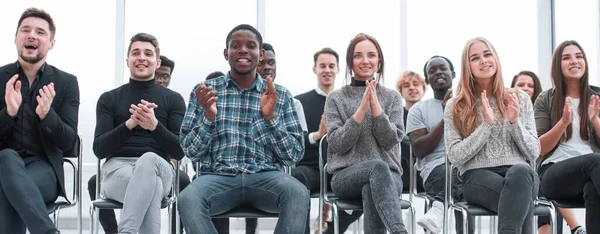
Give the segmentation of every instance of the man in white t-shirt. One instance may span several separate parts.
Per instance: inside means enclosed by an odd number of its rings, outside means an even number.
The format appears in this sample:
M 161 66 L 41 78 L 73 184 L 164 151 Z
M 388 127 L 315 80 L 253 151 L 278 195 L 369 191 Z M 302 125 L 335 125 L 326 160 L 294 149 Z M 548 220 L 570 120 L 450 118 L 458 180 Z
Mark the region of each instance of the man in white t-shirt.
M 432 233 L 441 233 L 443 228 L 443 204 L 445 196 L 445 159 L 446 153 L 443 139 L 444 131 L 443 115 L 446 102 L 452 97 L 452 80 L 455 76 L 454 68 L 451 62 L 446 58 L 442 56 L 434 56 L 424 65 L 424 73 L 426 82 L 432 87 L 434 94 L 434 99 L 423 100 L 415 104 L 411 109 L 408 115 L 406 126 L 406 131 L 410 136 L 412 151 L 417 158 L 416 167 L 420 174 L 424 182 L 424 188 L 426 193 L 434 198 L 432 208 L 422 217 L 416 222 L 426 230 Z M 459 187 L 457 185 L 459 181 L 453 172 L 455 178 L 453 178 L 453 197 L 457 200 L 461 200 Z M 457 226 L 457 233 L 462 233 L 462 225 Z M 460 216 L 457 216 L 457 224 L 462 223 Z M 473 233 L 474 227 L 470 226 L 469 233 Z

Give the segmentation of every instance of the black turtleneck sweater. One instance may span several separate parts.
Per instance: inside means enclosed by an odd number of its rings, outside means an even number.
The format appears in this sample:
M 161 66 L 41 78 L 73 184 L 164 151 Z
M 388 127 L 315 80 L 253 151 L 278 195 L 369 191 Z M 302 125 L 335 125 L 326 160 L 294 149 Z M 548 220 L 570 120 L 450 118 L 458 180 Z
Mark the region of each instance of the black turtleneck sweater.
M 153 152 L 166 159 L 174 158 L 180 160 L 184 155 L 179 143 L 179 132 L 186 108 L 184 99 L 180 94 L 155 83 L 155 79 L 148 81 L 138 81 L 130 79 L 129 83 L 107 92 L 101 95 L 97 104 L 97 118 L 93 148 L 95 155 L 100 159 L 114 157 L 138 157 L 147 152 Z M 153 111 L 159 123 L 154 131 L 145 130 L 140 125 L 129 131 L 125 123 L 131 116 L 129 110 L 131 104 L 138 105 L 142 99 L 154 103 L 159 106 Z

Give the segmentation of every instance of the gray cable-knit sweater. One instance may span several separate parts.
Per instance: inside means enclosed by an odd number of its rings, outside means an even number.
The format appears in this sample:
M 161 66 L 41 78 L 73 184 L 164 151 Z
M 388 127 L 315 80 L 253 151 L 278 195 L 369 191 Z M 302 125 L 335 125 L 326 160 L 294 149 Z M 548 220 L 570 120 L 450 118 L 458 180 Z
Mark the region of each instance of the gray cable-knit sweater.
M 366 86 L 346 86 L 329 94 L 326 101 L 324 114 L 328 136 L 328 151 L 327 155 L 328 165 L 327 172 L 332 173 L 337 170 L 342 169 L 367 160 L 381 160 L 387 163 L 391 169 L 402 174 L 400 151 L 400 143 L 404 136 L 402 100 L 398 92 L 384 87 L 378 84 L 377 96 L 383 112 L 379 117 L 372 117 L 371 111 L 367 112 L 361 124 L 357 123 L 352 117 L 360 105 Z
M 446 153 L 451 163 L 459 169 L 460 174 L 470 169 L 520 164 L 529 164 L 534 161 L 540 155 L 540 143 L 537 135 L 532 104 L 528 95 L 524 91 L 519 91 L 520 112 L 517 120 L 514 124 L 510 124 L 507 117 L 503 119 L 499 119 L 499 114 L 495 99 L 490 99 L 490 105 L 495 114 L 495 120 L 491 126 L 484 122 L 481 110 L 481 99 L 477 100 L 477 109 L 481 122 L 468 137 L 463 138 L 453 123 L 452 112 L 454 99 L 450 99 L 447 103 L 444 114 L 444 133 L 445 137 Z

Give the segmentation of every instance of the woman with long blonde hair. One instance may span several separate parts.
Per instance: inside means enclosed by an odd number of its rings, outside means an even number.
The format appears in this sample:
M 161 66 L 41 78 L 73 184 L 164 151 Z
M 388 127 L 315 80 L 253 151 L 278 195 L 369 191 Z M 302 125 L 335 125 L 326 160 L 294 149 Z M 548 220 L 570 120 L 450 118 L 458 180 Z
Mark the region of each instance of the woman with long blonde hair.
M 540 145 L 536 131 L 532 104 L 528 95 L 524 92 L 505 88 L 498 56 L 494 48 L 488 40 L 478 37 L 468 41 L 463 49 L 461 75 L 455 97 L 448 101 L 444 114 L 446 154 L 451 163 L 458 168 L 460 177 L 463 182 L 463 195 L 467 203 L 480 206 L 498 213 L 498 230 L 500 234 L 515 233 L 534 233 L 533 224 L 533 216 L 534 200 L 537 195 L 537 176 L 530 164 L 535 161 L 540 152 Z

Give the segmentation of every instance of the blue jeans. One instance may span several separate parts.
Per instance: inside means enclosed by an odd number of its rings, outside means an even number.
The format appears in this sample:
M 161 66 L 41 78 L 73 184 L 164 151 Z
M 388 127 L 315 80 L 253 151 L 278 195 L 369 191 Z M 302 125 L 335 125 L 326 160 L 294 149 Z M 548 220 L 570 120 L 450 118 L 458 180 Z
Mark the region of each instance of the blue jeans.
M 203 175 L 194 181 L 180 194 L 178 204 L 180 215 L 187 233 L 217 234 L 216 230 L 210 219 L 211 216 L 221 214 L 241 205 L 248 205 L 267 212 L 279 213 L 279 218 L 274 233 L 299 234 L 304 234 L 306 222 L 308 215 L 310 197 L 307 188 L 292 176 L 280 171 L 270 171 L 253 174 L 221 175 L 211 174 Z

